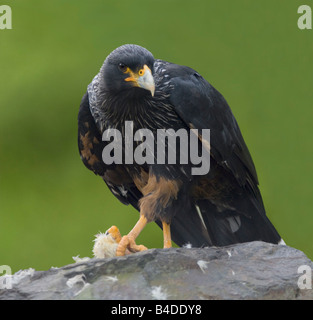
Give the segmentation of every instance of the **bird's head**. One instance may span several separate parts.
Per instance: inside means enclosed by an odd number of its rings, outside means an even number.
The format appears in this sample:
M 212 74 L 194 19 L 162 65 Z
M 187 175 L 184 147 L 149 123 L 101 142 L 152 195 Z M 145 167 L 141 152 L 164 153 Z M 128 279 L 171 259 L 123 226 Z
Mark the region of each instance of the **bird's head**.
M 154 57 L 148 50 L 138 45 L 127 44 L 119 47 L 109 54 L 101 68 L 105 89 L 113 93 L 119 93 L 126 90 L 133 93 L 141 93 L 154 95 L 155 85 L 153 75 L 153 71 Z

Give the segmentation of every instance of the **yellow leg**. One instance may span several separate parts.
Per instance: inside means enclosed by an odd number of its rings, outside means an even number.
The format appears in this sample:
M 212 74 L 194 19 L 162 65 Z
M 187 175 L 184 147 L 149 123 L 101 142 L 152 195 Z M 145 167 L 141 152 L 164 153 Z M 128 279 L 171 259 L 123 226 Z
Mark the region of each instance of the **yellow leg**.
M 171 248 L 172 246 L 171 237 L 170 228 L 170 224 L 168 224 L 164 222 L 162 222 L 163 230 L 164 244 L 164 248 Z
M 133 228 L 128 234 L 128 235 L 122 237 L 117 248 L 116 253 L 117 256 L 121 256 L 125 255 L 127 249 L 131 252 L 137 252 L 142 251 L 147 249 L 145 246 L 141 245 L 136 245 L 135 240 L 148 222 L 144 215 L 141 215 L 135 226 Z

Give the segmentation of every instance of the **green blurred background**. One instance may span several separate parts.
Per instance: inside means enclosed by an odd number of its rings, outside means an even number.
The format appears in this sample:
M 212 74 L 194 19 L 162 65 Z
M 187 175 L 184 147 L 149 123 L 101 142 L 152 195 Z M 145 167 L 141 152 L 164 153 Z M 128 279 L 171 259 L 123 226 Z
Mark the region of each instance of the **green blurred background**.
M 105 57 L 120 44 L 136 43 L 149 49 L 155 57 L 193 67 L 217 88 L 227 99 L 237 119 L 256 165 L 267 213 L 287 244 L 303 251 L 312 259 L 313 255 L 312 237 L 313 217 L 312 171 L 313 99 L 313 30 L 299 30 L 297 26 L 297 8 L 306 1 L 269 0 L 257 1 L 246 0 L 184 1 L 180 0 L 86 1 L 70 0 L 66 1 L 4 0 L 2 4 L 11 5 L 13 30 L 0 30 L 0 264 L 10 265 L 13 272 L 30 267 L 42 270 L 74 262 L 72 256 L 91 256 L 94 235 L 115 224 L 126 234 L 139 217 L 135 210 L 120 203 L 107 189 L 103 182 L 84 167 L 79 157 L 77 146 L 77 116 L 80 100 L 93 76 L 97 73 Z M 162 232 L 156 225 L 150 224 L 137 241 L 151 247 L 162 247 Z

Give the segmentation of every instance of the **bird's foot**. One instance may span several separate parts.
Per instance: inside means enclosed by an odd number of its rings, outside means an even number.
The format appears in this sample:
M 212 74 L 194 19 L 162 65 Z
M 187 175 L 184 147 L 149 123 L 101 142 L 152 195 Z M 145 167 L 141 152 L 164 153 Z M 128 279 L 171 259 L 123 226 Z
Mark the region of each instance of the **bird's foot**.
M 143 245 L 138 245 L 135 243 L 135 239 L 130 235 L 125 235 L 127 236 L 123 236 L 119 242 L 118 246 L 116 250 L 116 256 L 123 256 L 126 254 L 138 252 L 146 250 L 148 248 Z

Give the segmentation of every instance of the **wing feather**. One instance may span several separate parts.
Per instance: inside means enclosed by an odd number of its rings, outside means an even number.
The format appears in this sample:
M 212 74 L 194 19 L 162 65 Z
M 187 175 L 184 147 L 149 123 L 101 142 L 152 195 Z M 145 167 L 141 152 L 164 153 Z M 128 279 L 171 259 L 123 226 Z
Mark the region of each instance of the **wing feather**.
M 184 67 L 184 74 L 179 74 L 171 79 L 171 83 L 173 87 L 170 98 L 170 102 L 174 106 L 176 111 L 188 126 L 197 129 L 210 129 L 211 156 L 216 160 L 218 164 L 231 171 L 240 185 L 245 185 L 247 182 L 257 186 L 258 182 L 257 175 L 253 161 L 243 138 L 236 120 L 228 104 L 222 95 L 216 89 L 194 70 Z
M 86 167 L 92 171 L 97 175 L 101 176 L 104 181 L 113 195 L 126 205 L 130 204 L 138 210 L 138 202 L 141 196 L 141 194 L 129 176 L 127 172 L 117 165 L 105 165 L 102 160 L 102 152 L 106 142 L 103 142 L 100 132 L 96 124 L 96 120 L 91 112 L 90 101 L 96 104 L 95 97 L 92 93 L 90 99 L 88 91 L 83 97 L 81 103 L 78 118 L 78 145 L 81 158 Z

